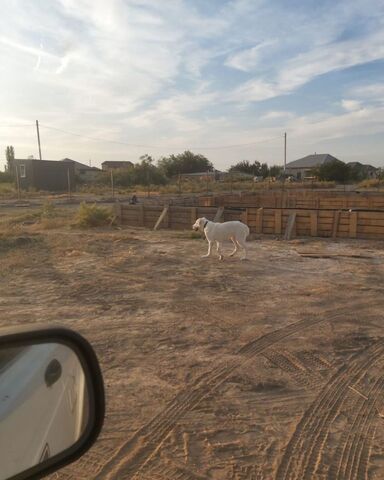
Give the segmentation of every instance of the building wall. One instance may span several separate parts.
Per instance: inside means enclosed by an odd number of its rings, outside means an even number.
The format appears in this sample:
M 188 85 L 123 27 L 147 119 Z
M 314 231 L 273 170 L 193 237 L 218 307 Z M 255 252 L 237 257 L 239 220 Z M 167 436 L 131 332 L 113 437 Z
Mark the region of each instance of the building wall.
M 12 163 L 11 171 L 14 176 L 15 182 L 17 184 L 16 170 L 18 174 L 20 189 L 26 190 L 33 189 L 47 191 L 68 191 L 68 178 L 72 189 L 75 187 L 75 177 L 73 165 L 56 161 L 29 159 L 15 159 Z
M 85 182 L 94 182 L 98 178 L 101 171 L 102 170 L 85 170 L 77 169 L 76 174 L 79 178 Z
M 291 175 L 295 178 L 298 179 L 304 179 L 304 177 L 306 177 L 310 175 L 311 169 L 301 168 L 286 168 L 286 174 Z

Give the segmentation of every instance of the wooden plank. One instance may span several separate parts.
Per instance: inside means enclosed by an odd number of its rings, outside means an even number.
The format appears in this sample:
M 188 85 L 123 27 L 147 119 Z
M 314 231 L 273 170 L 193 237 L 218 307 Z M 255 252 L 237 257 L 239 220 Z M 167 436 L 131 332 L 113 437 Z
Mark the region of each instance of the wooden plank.
M 334 240 L 337 236 L 338 229 L 340 216 L 341 211 L 335 211 L 334 213 L 334 217 L 332 229 L 332 237 Z
M 349 237 L 352 238 L 357 238 L 357 228 L 358 216 L 358 212 L 350 212 L 349 234 Z
M 153 230 L 157 230 L 163 220 L 168 213 L 169 206 L 165 206 L 158 219 L 153 229 Z
M 249 220 L 248 217 L 248 209 L 244 209 L 246 210 L 242 212 L 241 217 L 241 221 L 246 225 L 248 225 Z
M 361 233 L 368 233 L 377 234 L 378 236 L 382 236 L 384 239 L 384 227 L 372 226 L 364 226 L 358 225 L 357 230 L 358 234 Z
M 296 216 L 296 212 L 292 212 L 289 216 L 286 228 L 284 235 L 284 240 L 290 240 L 293 233 L 294 228 L 295 224 Z
M 366 219 L 373 219 L 371 220 L 378 219 L 383 219 L 384 217 L 384 212 L 377 212 L 363 211 L 359 211 L 359 220 Z
M 222 216 L 224 211 L 224 208 L 225 207 L 221 206 L 217 209 L 217 211 L 213 220 L 213 222 L 219 222 L 219 221 Z
M 310 213 L 310 228 L 311 236 L 312 236 L 316 237 L 318 232 L 318 212 L 315 210 L 311 210 Z
M 282 211 L 281 209 L 277 209 L 275 212 L 275 222 L 274 229 L 275 227 L 274 233 L 280 235 L 282 231 Z
M 144 227 L 145 225 L 145 208 L 143 204 L 141 206 L 140 204 L 139 219 L 139 225 Z
M 191 221 L 191 225 L 193 225 L 197 219 L 197 208 L 195 207 L 191 207 L 190 213 L 191 217 L 190 216 Z
M 262 233 L 263 231 L 263 209 L 262 207 L 257 210 L 256 224 L 256 228 L 255 229 L 256 233 Z
M 384 218 L 382 219 L 374 219 L 376 220 L 370 219 L 360 219 L 358 216 L 358 225 L 362 225 L 379 226 L 384 226 Z M 352 213 L 357 213 L 358 215 L 358 212 L 354 212 Z

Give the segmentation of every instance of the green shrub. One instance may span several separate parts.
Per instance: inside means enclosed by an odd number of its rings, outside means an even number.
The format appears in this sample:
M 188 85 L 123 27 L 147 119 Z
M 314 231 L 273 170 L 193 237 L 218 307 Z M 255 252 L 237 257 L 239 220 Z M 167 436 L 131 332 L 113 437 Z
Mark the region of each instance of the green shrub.
M 94 227 L 111 225 L 113 223 L 114 217 L 110 209 L 93 204 L 81 203 L 78 211 L 76 217 L 76 225 L 83 227 Z
M 56 209 L 55 205 L 51 202 L 49 201 L 45 201 L 42 207 L 41 212 L 40 214 L 41 218 L 51 218 L 55 216 L 56 214 Z
M 0 172 L 0 183 L 8 183 L 12 184 L 13 183 L 13 179 L 11 173 L 7 171 L 5 172 Z
M 0 196 L 9 196 L 15 194 L 15 191 L 13 183 L 1 183 L 0 181 Z

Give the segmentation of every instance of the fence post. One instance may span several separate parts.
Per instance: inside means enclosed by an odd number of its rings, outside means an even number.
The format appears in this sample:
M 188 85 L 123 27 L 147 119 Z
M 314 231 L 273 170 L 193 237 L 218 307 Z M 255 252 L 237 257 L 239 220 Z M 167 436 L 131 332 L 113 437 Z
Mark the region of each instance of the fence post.
M 318 234 L 318 213 L 316 210 L 312 210 L 311 212 L 310 210 L 310 228 L 311 236 L 316 237 Z
M 241 216 L 241 220 L 244 224 L 248 225 L 248 208 L 247 208 L 242 212 Z
M 192 225 L 194 224 L 197 219 L 197 208 L 195 207 L 191 207 L 191 221 Z
M 357 228 L 358 216 L 358 212 L 356 211 L 354 212 L 350 212 L 349 225 L 349 234 L 350 238 L 357 238 Z
M 275 226 L 274 230 L 275 234 L 281 234 L 282 226 L 282 210 L 280 209 L 276 209 L 275 212 Z
M 255 226 L 256 233 L 262 233 L 263 221 L 263 207 L 257 209 L 256 224 L 256 228 Z
M 341 212 L 338 210 L 339 211 L 334 211 L 333 227 L 332 232 L 332 238 L 334 239 L 337 237 L 339 222 Z
M 145 208 L 143 203 L 141 206 L 140 204 L 139 215 L 139 225 L 143 227 L 145 226 Z
M 114 204 L 115 215 L 116 219 L 116 223 L 119 225 L 122 225 L 122 206 L 119 201 Z

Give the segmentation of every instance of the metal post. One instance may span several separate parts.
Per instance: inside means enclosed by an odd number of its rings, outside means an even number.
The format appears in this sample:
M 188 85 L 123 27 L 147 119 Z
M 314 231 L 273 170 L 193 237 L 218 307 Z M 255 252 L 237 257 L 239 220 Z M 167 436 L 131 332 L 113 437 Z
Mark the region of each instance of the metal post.
M 41 149 L 40 137 L 39 132 L 39 124 L 37 119 L 36 121 L 37 135 L 39 151 L 39 156 L 40 160 L 42 160 Z
M 111 186 L 112 194 L 112 198 L 114 198 L 114 182 L 113 171 L 111 168 Z
M 149 199 L 150 195 L 150 178 L 149 165 L 147 165 L 146 177 L 147 185 L 147 196 Z
M 286 150 L 287 138 L 287 134 L 285 131 L 284 136 L 284 160 L 283 175 L 282 186 L 281 201 L 281 205 L 285 204 L 285 198 L 284 200 L 285 193 L 285 189 L 286 171 Z
M 70 171 L 68 167 L 67 171 L 67 175 L 68 189 L 68 197 L 70 201 L 71 199 L 71 186 L 70 175 Z
M 15 165 L 16 179 L 17 188 L 18 200 L 20 200 L 20 185 L 18 169 L 17 165 Z

